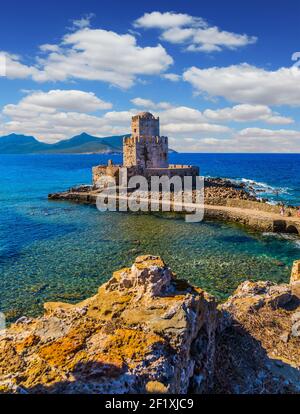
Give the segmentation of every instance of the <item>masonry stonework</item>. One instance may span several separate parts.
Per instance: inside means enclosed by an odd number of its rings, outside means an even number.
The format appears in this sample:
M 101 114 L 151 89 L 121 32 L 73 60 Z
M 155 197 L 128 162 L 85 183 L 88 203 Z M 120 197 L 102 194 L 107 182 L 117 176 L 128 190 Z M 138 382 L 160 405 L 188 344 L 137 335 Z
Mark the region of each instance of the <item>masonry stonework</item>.
M 132 135 L 128 138 L 124 138 L 123 147 L 123 163 L 125 167 L 131 167 L 139 164 L 142 168 L 168 168 L 168 138 L 159 136 L 159 118 L 155 118 L 150 112 L 143 112 L 131 118 L 132 120 L 131 125 Z
M 126 168 L 128 180 L 135 175 L 143 175 L 150 182 L 152 176 L 167 176 L 169 177 L 178 176 L 182 178 L 185 176 L 190 176 L 195 177 L 199 175 L 199 168 L 195 166 L 185 165 L 169 165 L 168 156 L 168 137 L 160 136 L 159 123 L 159 118 L 154 116 L 148 112 L 142 112 L 132 117 L 131 126 L 131 136 L 123 138 L 123 165 L 113 165 L 110 159 L 107 166 L 100 165 L 93 168 L 93 185 L 102 186 L 101 177 L 109 176 L 115 179 L 118 186 L 119 184 L 118 179 L 120 167 Z

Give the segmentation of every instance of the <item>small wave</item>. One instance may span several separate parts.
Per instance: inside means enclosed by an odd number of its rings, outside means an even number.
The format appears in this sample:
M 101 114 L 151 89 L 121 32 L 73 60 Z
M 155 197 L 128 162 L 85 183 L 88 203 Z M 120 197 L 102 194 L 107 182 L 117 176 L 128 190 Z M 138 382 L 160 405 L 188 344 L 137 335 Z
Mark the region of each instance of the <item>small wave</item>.
M 230 181 L 234 184 L 239 185 L 243 184 L 246 188 L 250 194 L 256 197 L 261 200 L 268 198 L 268 203 L 272 205 L 277 205 L 280 200 L 278 197 L 281 196 L 281 199 L 285 199 L 289 196 L 293 195 L 294 189 L 287 187 L 281 187 L 273 186 L 267 183 L 259 181 L 255 181 L 254 179 L 247 178 L 241 177 L 243 178 L 223 178 Z M 207 176 L 205 177 L 212 178 L 211 176 Z
M 253 180 L 244 178 L 242 178 L 241 181 L 242 182 L 246 184 L 252 185 L 256 187 L 263 188 L 269 190 L 275 191 L 277 190 L 286 191 L 290 190 L 288 188 L 274 187 L 266 183 Z
M 245 184 L 248 187 L 253 187 L 254 191 L 262 192 L 266 194 L 290 194 L 291 189 L 287 187 L 278 187 L 272 186 L 264 182 L 257 181 L 250 179 L 246 178 L 242 178 L 239 180 L 235 180 Z

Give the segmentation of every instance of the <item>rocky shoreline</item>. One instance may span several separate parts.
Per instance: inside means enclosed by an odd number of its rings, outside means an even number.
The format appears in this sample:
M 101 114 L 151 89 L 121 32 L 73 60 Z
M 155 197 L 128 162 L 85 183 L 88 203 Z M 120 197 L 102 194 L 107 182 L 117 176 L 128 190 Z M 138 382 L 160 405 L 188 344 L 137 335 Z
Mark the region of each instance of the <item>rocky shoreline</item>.
M 0 393 L 300 393 L 300 261 L 294 264 L 290 285 L 275 285 L 270 282 L 244 282 L 224 304 L 218 304 L 214 298 L 199 288 L 191 285 L 172 272 L 160 257 L 148 256 L 137 257 L 131 268 L 125 268 L 115 272 L 110 280 L 100 287 L 97 294 L 76 305 L 64 303 L 45 303 L 45 315 L 35 319 L 23 317 L 0 335 Z
M 251 193 L 245 184 L 239 184 L 227 179 L 219 178 L 205 178 L 204 195 L 204 219 L 215 220 L 237 223 L 259 232 L 291 233 L 300 234 L 300 217 L 296 208 L 291 206 L 285 208 L 284 216 L 281 213 L 280 206 L 267 203 L 265 199 L 261 199 Z M 91 186 L 82 185 L 78 187 L 72 188 L 64 192 L 49 194 L 47 199 L 55 201 L 65 201 L 86 204 L 95 204 L 100 193 L 98 189 Z M 171 211 L 177 211 L 174 205 L 174 193 L 170 193 L 171 207 Z M 183 213 L 189 210 L 183 206 Z M 196 199 L 194 191 L 193 198 L 194 204 Z M 162 194 L 160 194 L 158 199 L 162 200 Z M 120 197 L 117 194 L 117 203 Z M 161 204 L 159 207 L 162 210 Z M 203 208 L 203 205 L 198 207 Z

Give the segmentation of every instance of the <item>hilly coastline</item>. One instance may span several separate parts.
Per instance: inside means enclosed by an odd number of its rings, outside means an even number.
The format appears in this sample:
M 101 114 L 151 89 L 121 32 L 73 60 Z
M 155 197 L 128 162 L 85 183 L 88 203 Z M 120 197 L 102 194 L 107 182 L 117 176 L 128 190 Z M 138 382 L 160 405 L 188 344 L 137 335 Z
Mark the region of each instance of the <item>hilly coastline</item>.
M 44 143 L 36 139 L 35 137 L 18 134 L 12 134 L 0 137 L 0 154 L 76 154 L 99 153 L 104 153 L 108 154 L 113 153 L 122 153 L 123 138 L 130 136 L 129 134 L 104 137 L 96 137 L 83 132 L 82 134 L 73 137 L 53 144 Z M 170 152 L 175 152 L 174 150 L 170 150 Z
M 35 137 L 31 136 L 12 134 L 0 138 L 0 154 L 33 154 L 37 153 L 41 154 L 78 153 L 122 153 L 122 144 L 124 135 L 120 136 L 113 136 L 100 138 L 83 133 L 68 139 L 53 144 L 49 144 L 38 141 Z

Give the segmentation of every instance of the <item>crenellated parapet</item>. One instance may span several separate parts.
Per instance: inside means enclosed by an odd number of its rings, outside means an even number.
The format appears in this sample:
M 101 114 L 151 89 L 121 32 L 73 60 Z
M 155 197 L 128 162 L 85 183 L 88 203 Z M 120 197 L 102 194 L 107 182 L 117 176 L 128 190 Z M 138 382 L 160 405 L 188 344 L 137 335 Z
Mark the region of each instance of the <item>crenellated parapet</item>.
M 123 163 L 122 167 L 127 169 L 127 176 L 130 177 L 135 174 L 145 176 L 149 181 L 152 176 L 165 176 L 172 177 L 176 175 L 180 177 L 189 176 L 195 177 L 199 175 L 199 167 L 178 165 L 169 165 L 169 158 L 168 137 L 164 136 L 160 136 L 159 123 L 159 118 L 148 112 L 142 112 L 132 117 L 131 126 L 131 137 L 123 137 Z M 115 179 L 121 166 L 107 165 L 109 166 L 98 166 L 93 168 L 93 184 L 99 181 L 101 177 L 106 175 Z

